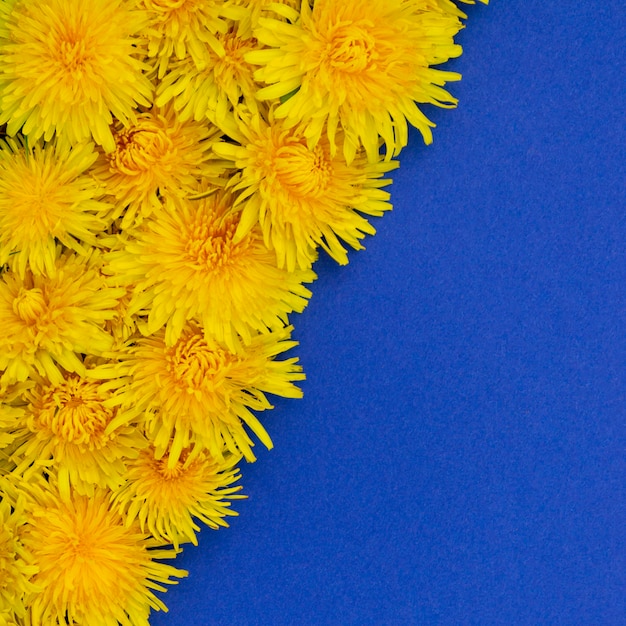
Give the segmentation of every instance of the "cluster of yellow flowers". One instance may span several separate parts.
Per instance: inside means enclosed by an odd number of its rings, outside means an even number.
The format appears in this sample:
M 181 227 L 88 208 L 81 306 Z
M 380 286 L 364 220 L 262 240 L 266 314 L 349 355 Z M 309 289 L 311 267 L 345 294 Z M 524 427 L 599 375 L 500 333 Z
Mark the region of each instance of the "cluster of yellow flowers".
M 461 54 L 453 39 L 466 16 L 449 0 L 5 0 L 0 0 L 0 603 L 0 625 L 147 625 L 151 610 L 166 610 L 155 592 L 187 573 L 166 563 L 204 526 L 222 527 L 240 488 L 238 462 L 254 460 L 252 434 L 269 448 L 273 444 L 256 414 L 272 407 L 266 394 L 300 397 L 296 383 L 304 377 L 296 358 L 280 356 L 293 347 L 289 314 L 305 309 L 319 247 L 341 264 L 373 229 L 367 218 L 389 211 L 388 178 L 413 124 L 430 143 L 432 125 L 416 105 L 454 106 L 456 101 L 442 86 L 460 75 L 431 67 Z

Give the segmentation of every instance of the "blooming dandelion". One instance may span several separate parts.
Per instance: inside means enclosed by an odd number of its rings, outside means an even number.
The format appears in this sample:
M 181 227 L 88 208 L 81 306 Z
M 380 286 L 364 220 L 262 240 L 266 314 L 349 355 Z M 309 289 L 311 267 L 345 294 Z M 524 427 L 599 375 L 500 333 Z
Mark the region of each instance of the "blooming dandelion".
M 23 279 L 13 272 L 0 273 L 0 325 L 3 329 L 0 339 L 0 385 L 26 380 L 33 372 L 54 382 L 63 382 L 62 368 L 69 372 L 86 373 L 80 354 L 101 355 L 112 347 L 112 338 L 103 328 L 104 321 L 114 316 L 113 309 L 125 290 L 108 286 L 107 280 L 100 272 L 99 256 L 95 254 L 85 257 L 63 251 L 55 261 L 55 271 L 52 277 L 36 276 L 28 271 Z
M 203 68 L 206 63 L 205 49 L 213 50 L 218 57 L 224 56 L 224 49 L 218 35 L 227 32 L 231 19 L 242 17 L 245 13 L 228 2 L 218 2 L 214 0 L 141 0 L 151 20 L 145 31 L 149 40 L 148 55 L 156 60 L 159 79 L 163 78 L 171 58 L 180 60 L 189 57 L 197 68 Z
M 7 123 L 7 134 L 13 135 L 20 130 L 34 141 L 41 137 L 49 142 L 54 135 L 73 144 L 92 138 L 107 151 L 114 151 L 115 145 L 110 126 L 114 117 L 125 125 L 134 119 L 136 105 L 149 106 L 154 88 L 144 72 L 149 68 L 143 63 L 142 40 L 136 35 L 146 23 L 146 14 L 136 9 L 134 1 L 110 0 L 52 0 L 42 3 L 37 0 L 13 0 L 0 3 L 0 22 L 4 22 L 0 39 L 0 123 Z
M 63 500 L 52 486 L 38 485 L 30 487 L 29 522 L 25 525 L 23 543 L 31 554 L 38 571 L 32 581 L 41 589 L 31 596 L 28 611 L 29 624 L 83 624 L 87 626 L 148 626 L 149 610 L 168 610 L 152 590 L 165 591 L 164 585 L 176 583 L 172 578 L 186 576 L 186 572 L 160 562 L 176 555 L 172 550 L 152 549 L 153 542 L 135 526 L 126 527 L 120 514 L 111 508 L 107 492 L 98 490 L 92 497 L 74 495 L 68 500 Z
M 197 546 L 196 534 L 200 529 L 195 519 L 214 529 L 228 525 L 223 518 L 238 514 L 231 509 L 229 500 L 242 498 L 237 493 L 242 487 L 230 486 L 241 477 L 235 465 L 239 458 L 234 456 L 219 464 L 204 452 L 194 453 L 187 449 L 182 451 L 179 458 L 173 467 L 168 466 L 167 458 L 156 459 L 154 449 L 145 449 L 137 458 L 129 463 L 126 484 L 115 493 L 114 499 L 125 513 L 127 525 L 138 519 L 142 531 L 148 529 L 156 539 L 173 544 L 176 549 L 180 542 L 190 542 Z
M 242 103 L 250 110 L 257 111 L 258 107 L 256 95 L 259 86 L 255 81 L 253 75 L 255 68 L 244 59 L 245 55 L 255 49 L 258 44 L 251 33 L 243 36 L 237 26 L 232 26 L 225 32 L 217 37 L 223 52 L 219 53 L 210 47 L 204 50 L 204 60 L 200 69 L 192 59 L 187 59 L 175 64 L 163 78 L 157 89 L 156 102 L 160 105 L 172 102 L 181 119 L 202 120 L 206 118 L 219 127 L 223 128 L 227 114 Z
M 276 13 L 283 10 L 278 5 L 285 5 L 292 9 L 299 9 L 302 0 L 233 0 L 234 4 L 245 9 L 245 15 L 238 20 L 238 29 L 243 33 L 252 34 L 253 29 L 259 25 L 259 18 L 266 17 L 276 17 Z M 292 15 L 292 13 L 287 14 Z
M 135 231 L 132 239 L 120 239 L 121 250 L 110 253 L 110 272 L 136 284 L 137 297 L 146 303 L 147 314 L 146 334 L 151 334 L 166 325 L 166 342 L 170 345 L 176 342 L 187 319 L 200 321 L 206 334 L 235 349 L 241 336 L 248 343 L 255 331 L 283 328 L 289 313 L 303 311 L 311 292 L 302 284 L 313 281 L 315 274 L 310 270 L 288 272 L 277 267 L 274 253 L 267 249 L 259 232 L 252 231 L 236 242 L 234 238 L 239 222 L 239 216 L 231 211 L 232 199 L 229 194 L 218 191 L 207 197 L 178 204 L 168 203 L 157 219 L 146 220 L 141 229 Z
M 342 151 L 348 164 L 353 160 L 360 146 L 364 147 L 371 163 L 378 160 L 379 136 L 383 138 L 388 158 L 398 154 L 408 141 L 408 122 L 420 130 L 428 144 L 432 139 L 431 124 L 415 103 L 427 103 L 445 107 L 455 106 L 456 100 L 442 87 L 446 82 L 460 79 L 460 75 L 430 67 L 462 54 L 461 48 L 453 42 L 453 37 L 462 26 L 457 14 L 434 0 L 372 0 L 366 3 L 359 0 L 316 0 L 312 8 L 308 0 L 303 0 L 300 14 L 294 13 L 289 23 L 274 19 L 262 19 L 254 35 L 268 48 L 248 53 L 246 60 L 261 67 L 255 74 L 256 79 L 268 84 L 256 94 L 261 99 L 285 99 L 275 112 L 276 118 L 285 118 L 290 127 L 304 121 L 310 146 L 314 146 L 325 131 L 334 151 L 337 128 L 345 129 Z
M 16 450 L 13 455 L 20 463 L 18 470 L 23 470 L 39 460 L 47 462 L 47 472 L 55 474 L 62 495 L 68 498 L 71 486 L 79 495 L 93 495 L 95 486 L 114 489 L 121 485 L 126 474 L 126 462 L 135 458 L 146 443 L 141 431 L 127 419 L 119 408 L 109 406 L 112 394 L 106 387 L 106 383 L 72 374 L 65 374 L 63 381 L 59 383 L 50 383 L 43 381 L 23 393 L 23 400 L 28 403 L 18 427 L 14 432 L 17 437 L 21 436 L 26 442 Z
M 241 199 L 242 215 L 235 239 L 241 237 L 257 223 L 261 226 L 265 244 L 276 252 L 278 265 L 292 271 L 311 267 L 320 246 L 341 265 L 349 261 L 342 240 L 355 249 L 364 248 L 359 241 L 367 234 L 373 235 L 376 231 L 361 214 L 380 216 L 391 207 L 388 193 L 380 188 L 392 182 L 381 176 L 398 166 L 396 161 L 380 161 L 370 164 L 361 152 L 348 166 L 340 155 L 333 156 L 329 140 L 323 136 L 314 148 L 309 147 L 304 133 L 300 128 L 286 129 L 282 120 L 275 120 L 271 114 L 269 123 L 257 117 L 240 121 L 235 134 L 241 145 L 225 142 L 216 145 L 214 149 L 220 156 L 231 159 L 240 171 L 229 183 Z
M 98 158 L 92 144 L 82 144 L 73 148 L 36 144 L 32 149 L 18 140 L 0 141 L 0 265 L 9 264 L 23 279 L 27 268 L 35 275 L 52 274 L 56 271 L 57 242 L 82 255 L 97 243 L 97 235 L 109 225 L 104 216 L 111 208 L 101 200 L 102 193 L 93 179 L 85 173 Z
M 224 169 L 211 155 L 212 144 L 218 137 L 219 132 L 205 123 L 201 124 L 191 121 L 181 122 L 172 107 L 154 108 L 138 114 L 136 119 L 128 128 L 119 123 L 114 127 L 115 150 L 101 155 L 90 173 L 114 199 L 116 207 L 113 218 L 122 215 L 121 228 L 128 229 L 161 208 L 163 197 L 183 198 L 196 193 L 199 179 L 217 182 Z
M 175 467 L 184 449 L 192 445 L 202 446 L 215 459 L 222 459 L 226 451 L 253 461 L 252 442 L 246 428 L 250 429 L 268 449 L 272 447 L 271 439 L 252 411 L 262 411 L 272 408 L 266 394 L 292 398 L 301 397 L 302 393 L 294 383 L 305 378 L 295 357 L 276 361 L 276 356 L 294 347 L 296 343 L 289 339 L 291 328 L 254 336 L 247 345 L 234 352 L 219 341 L 207 339 L 202 328 L 194 323 L 188 323 L 175 343 L 171 346 L 166 343 L 164 330 L 132 341 L 120 355 L 118 403 L 124 407 L 132 407 L 138 412 L 144 412 L 146 431 L 156 450 L 157 460 L 167 454 L 169 469 Z

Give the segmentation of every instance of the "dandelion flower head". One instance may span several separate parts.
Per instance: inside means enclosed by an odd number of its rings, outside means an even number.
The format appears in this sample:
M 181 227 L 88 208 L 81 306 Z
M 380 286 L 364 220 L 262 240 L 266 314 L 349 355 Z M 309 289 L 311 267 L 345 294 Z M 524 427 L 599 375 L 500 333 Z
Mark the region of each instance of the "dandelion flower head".
M 369 163 L 361 150 L 349 165 L 341 155 L 333 154 L 328 138 L 323 135 L 314 147 L 310 147 L 302 127 L 286 128 L 285 120 L 276 120 L 270 110 L 267 121 L 260 117 L 238 118 L 231 134 L 241 143 L 223 142 L 215 145 L 214 149 L 217 154 L 234 162 L 239 172 L 228 183 L 239 197 L 234 204 L 243 210 L 235 239 L 243 237 L 249 230 L 259 224 L 263 233 L 265 245 L 275 251 L 278 265 L 291 271 L 310 267 L 317 258 L 317 250 L 320 246 L 341 265 L 349 261 L 341 239 L 355 249 L 362 249 L 360 241 L 365 235 L 376 233 L 373 227 L 360 213 L 379 217 L 390 208 L 388 192 L 381 189 L 392 181 L 381 177 L 398 165 L 396 161 Z
M 335 135 L 339 126 L 345 130 L 342 148 L 346 162 L 352 162 L 360 145 L 364 147 L 370 160 L 376 162 L 379 153 L 378 136 L 383 137 L 388 157 L 398 154 L 408 141 L 408 122 L 419 129 L 428 143 L 432 140 L 431 125 L 416 103 L 428 103 L 446 107 L 454 106 L 456 101 L 442 86 L 448 81 L 460 79 L 459 74 L 429 67 L 459 55 L 462 49 L 452 40 L 462 25 L 457 14 L 435 0 L 342 0 L 316 0 L 312 8 L 308 0 L 303 0 L 300 15 L 294 14 L 290 23 L 274 19 L 262 19 L 254 34 L 267 48 L 248 53 L 246 60 L 261 67 L 255 73 L 256 79 L 268 84 L 256 94 L 262 99 L 286 99 L 276 110 L 276 116 L 285 118 L 291 126 L 305 121 L 307 138 L 314 146 L 325 131 L 335 150 Z
M 184 449 L 173 467 L 169 466 L 167 457 L 155 459 L 155 450 L 149 447 L 129 463 L 127 482 L 115 494 L 115 500 L 126 514 L 126 525 L 137 519 L 142 529 L 149 529 L 152 536 L 167 543 L 172 543 L 176 549 L 181 542 L 190 542 L 197 546 L 196 534 L 200 529 L 197 520 L 214 529 L 227 526 L 224 516 L 235 515 L 228 500 L 241 498 L 237 493 L 242 487 L 231 485 L 241 478 L 235 465 L 240 460 L 240 456 L 232 456 L 220 464 L 204 451 L 193 453 L 193 449 Z
M 122 516 L 110 506 L 108 492 L 98 489 L 92 497 L 74 495 L 69 499 L 63 499 L 53 485 L 44 482 L 29 487 L 28 522 L 24 527 L 23 541 L 38 568 L 32 582 L 39 587 L 39 591 L 31 596 L 29 607 L 29 622 L 35 624 L 79 623 L 88 626 L 147 626 L 150 609 L 165 610 L 163 602 L 152 591 L 165 591 L 164 585 L 174 583 L 173 577 L 184 577 L 186 573 L 160 561 L 175 556 L 172 550 L 152 549 L 154 542 L 136 526 L 125 527 Z
M 105 189 L 115 207 L 112 218 L 123 217 L 119 227 L 126 230 L 160 209 L 164 197 L 183 198 L 196 192 L 198 180 L 211 181 L 217 185 L 224 168 L 212 157 L 210 150 L 219 133 L 217 129 L 207 124 L 181 120 L 170 105 L 162 109 L 154 107 L 147 111 L 138 113 L 136 119 L 127 127 L 118 122 L 114 128 L 115 150 L 109 153 L 101 152 L 97 162 L 90 172 L 92 177 Z
M 310 269 L 292 272 L 277 267 L 274 253 L 266 249 L 260 232 L 251 231 L 237 242 L 234 238 L 239 222 L 238 214 L 232 212 L 232 197 L 228 193 L 217 191 L 207 197 L 180 203 L 168 202 L 157 218 L 147 219 L 131 238 L 120 238 L 119 249 L 109 253 L 111 273 L 134 283 L 137 297 L 146 303 L 147 321 L 146 332 L 150 334 L 166 326 L 166 341 L 170 345 L 176 342 L 187 319 L 202 322 L 206 334 L 235 348 L 241 338 L 248 342 L 253 332 L 284 327 L 288 313 L 303 311 L 311 293 L 304 285 L 316 277 Z
M 245 60 L 245 55 L 257 48 L 258 42 L 253 37 L 251 31 L 247 33 L 233 23 L 226 31 L 217 36 L 221 51 L 208 47 L 204 49 L 202 65 L 198 68 L 196 61 L 190 57 L 174 63 L 157 87 L 156 102 L 159 106 L 171 102 L 182 120 L 193 119 L 198 121 L 208 119 L 219 127 L 223 127 L 224 121 L 228 113 L 242 104 L 251 110 L 257 112 L 258 108 L 256 93 L 260 86 L 254 79 L 254 67 Z
M 103 327 L 104 321 L 113 317 L 117 300 L 124 292 L 122 288 L 109 287 L 106 278 L 101 274 L 99 256 L 96 252 L 87 256 L 80 256 L 66 250 L 56 256 L 54 276 L 35 276 L 28 270 L 23 279 L 13 272 L 3 272 L 0 276 L 0 325 L 3 329 L 0 339 L 0 383 L 9 384 L 25 380 L 34 373 L 47 378 L 52 382 L 60 382 L 64 379 L 61 371 L 84 373 L 85 369 L 81 355 L 100 355 L 112 347 L 112 339 Z
M 109 225 L 105 217 L 111 207 L 101 200 L 102 193 L 94 181 L 86 172 L 95 161 L 97 156 L 92 143 L 61 147 L 53 143 L 43 146 L 39 143 L 30 147 L 10 138 L 0 142 L 0 265 L 10 264 L 23 279 L 28 268 L 35 275 L 53 275 L 56 270 L 57 242 L 78 253 L 85 254 L 88 249 L 97 245 L 97 235 Z
M 47 463 L 47 471 L 55 476 L 62 495 L 68 498 L 71 486 L 79 495 L 93 495 L 95 486 L 114 489 L 123 483 L 126 473 L 126 462 L 137 457 L 146 442 L 140 429 L 122 414 L 121 410 L 108 404 L 112 394 L 104 382 L 93 378 L 66 373 L 61 383 L 50 383 L 44 379 L 23 393 L 22 398 L 27 404 L 23 415 L 14 431 L 15 435 L 25 441 L 12 455 L 20 463 L 16 471 L 23 471 L 39 460 Z
M 189 57 L 198 69 L 205 66 L 206 61 L 205 52 L 207 48 L 211 49 L 219 56 L 224 55 L 224 50 L 218 38 L 218 34 L 223 34 L 228 30 L 231 19 L 243 16 L 243 12 L 229 2 L 220 2 L 213 0 L 142 0 L 150 21 L 146 30 L 149 40 L 148 55 L 156 60 L 159 79 L 163 78 L 171 58 L 181 60 Z
M 284 5 L 292 9 L 298 10 L 301 4 L 301 0 L 233 0 L 235 5 L 243 7 L 246 12 L 245 17 L 241 18 L 238 23 L 238 28 L 243 32 L 251 31 L 259 25 L 259 19 L 265 17 L 276 17 L 284 13 L 284 9 L 278 5 Z M 288 11 L 286 14 L 290 16 L 294 14 Z
M 295 357 L 277 361 L 276 356 L 294 347 L 295 343 L 289 339 L 291 327 L 268 333 L 259 333 L 237 351 L 230 350 L 224 343 L 206 337 L 203 330 L 197 323 L 189 322 L 173 345 L 167 345 L 163 329 L 148 337 L 131 340 L 125 352 L 120 353 L 118 402 L 123 407 L 132 407 L 139 413 L 143 411 L 146 431 L 156 450 L 157 460 L 167 454 L 169 469 L 175 467 L 184 449 L 192 445 L 206 449 L 213 459 L 222 460 L 226 452 L 235 455 L 243 454 L 247 460 L 255 460 L 246 426 L 269 448 L 273 447 L 271 439 L 253 412 L 272 408 L 266 394 L 292 398 L 301 397 L 302 393 L 294 383 L 304 378 Z
M 147 66 L 143 62 L 142 41 L 137 35 L 146 22 L 146 13 L 137 9 L 135 0 L 49 0 L 44 4 L 37 0 L 13 0 L 0 3 L 0 21 L 4 23 L 0 39 L 1 62 L 0 67 L 0 123 L 6 123 L 8 135 L 13 135 L 19 130 L 34 141 L 41 137 L 48 141 L 55 135 L 72 144 L 91 138 L 110 152 L 115 146 L 110 126 L 114 117 L 125 124 L 134 118 L 136 105 L 149 106 L 154 88 L 146 75 Z

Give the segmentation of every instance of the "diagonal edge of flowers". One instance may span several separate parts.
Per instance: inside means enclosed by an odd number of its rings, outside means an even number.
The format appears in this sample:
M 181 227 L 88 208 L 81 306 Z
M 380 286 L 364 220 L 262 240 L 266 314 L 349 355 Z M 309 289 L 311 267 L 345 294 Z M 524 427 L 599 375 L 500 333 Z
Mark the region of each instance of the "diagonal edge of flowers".
M 160 594 L 187 573 L 171 565 L 184 543 L 196 544 L 201 527 L 224 528 L 241 493 L 239 463 L 255 461 L 254 442 L 273 446 L 260 414 L 272 408 L 271 396 L 298 398 L 304 374 L 293 352 L 293 315 L 308 306 L 319 249 L 343 265 L 375 229 L 369 220 L 392 209 L 387 185 L 413 125 L 430 144 L 433 126 L 421 106 L 455 107 L 457 101 L 444 87 L 461 76 L 436 66 L 462 54 L 454 39 L 467 16 L 452 0 L 230 0 L 207 2 L 196 0 L 3 0 L 0 11 L 0 327 L 0 624 L 147 625 L 152 610 L 167 610 Z

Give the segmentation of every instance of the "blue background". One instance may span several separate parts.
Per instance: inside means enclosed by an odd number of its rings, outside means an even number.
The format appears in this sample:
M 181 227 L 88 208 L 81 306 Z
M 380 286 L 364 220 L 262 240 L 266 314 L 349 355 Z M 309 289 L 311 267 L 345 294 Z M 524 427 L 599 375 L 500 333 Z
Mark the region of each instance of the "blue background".
M 375 223 L 378 232 L 344 269 L 323 258 L 310 307 L 294 320 L 299 354 L 308 377 L 303 401 L 281 401 L 263 419 L 276 445 L 269 453 L 257 445 L 259 462 L 243 467 L 245 493 L 228 530 L 202 532 L 199 550 L 189 547 L 178 561 L 191 575 L 165 595 L 171 614 L 153 614 L 154 626 L 324 624 L 626 624 L 625 492 L 626 322 L 624 67 L 626 16 L 623 0 L 552 2 L 544 0 L 494 0 L 490 6 L 468 7 L 468 25 L 458 38 L 466 53 L 447 67 L 464 73 L 463 81 L 449 86 L 461 102 L 455 111 L 427 110 L 437 126 L 434 145 L 426 149 L 415 132 L 391 187 L 395 210 Z

